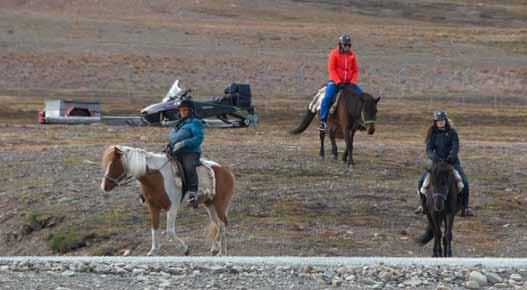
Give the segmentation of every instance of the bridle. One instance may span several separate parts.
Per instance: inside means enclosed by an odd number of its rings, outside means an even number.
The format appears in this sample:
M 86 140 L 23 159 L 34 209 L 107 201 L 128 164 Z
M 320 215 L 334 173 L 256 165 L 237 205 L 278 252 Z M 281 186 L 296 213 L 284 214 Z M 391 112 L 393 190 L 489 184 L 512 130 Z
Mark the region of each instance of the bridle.
M 124 163 L 123 165 L 123 173 L 119 176 L 115 178 L 110 176 L 107 174 L 104 175 L 104 178 L 110 181 L 116 185 L 117 187 L 131 183 L 136 178 L 128 175 L 128 172 L 124 166 Z M 114 161 L 112 161 L 108 166 L 110 167 L 111 165 Z
M 432 193 L 432 198 L 434 199 L 438 197 L 439 197 L 443 200 L 446 201 L 448 194 L 448 188 L 447 191 L 445 193 L 435 192 Z
M 362 122 L 361 122 L 364 127 L 366 127 L 366 125 L 371 124 L 375 124 L 376 122 L 376 120 L 366 120 L 364 110 L 365 109 L 361 110 L 361 116 Z

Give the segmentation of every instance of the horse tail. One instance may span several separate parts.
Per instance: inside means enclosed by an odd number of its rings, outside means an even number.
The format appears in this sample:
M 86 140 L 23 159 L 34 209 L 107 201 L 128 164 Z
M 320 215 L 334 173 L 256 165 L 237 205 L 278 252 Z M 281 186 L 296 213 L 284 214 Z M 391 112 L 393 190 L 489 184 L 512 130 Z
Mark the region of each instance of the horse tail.
M 416 239 L 416 241 L 418 244 L 423 246 L 433 239 L 433 231 L 432 226 L 429 221 L 425 233 Z
M 297 128 L 294 129 L 290 131 L 290 134 L 294 134 L 294 135 L 302 133 L 308 127 L 312 121 L 316 113 L 313 113 L 311 110 L 307 109 L 307 110 L 302 121 Z
M 231 201 L 234 194 L 234 176 L 232 172 L 226 167 L 213 166 L 213 170 L 215 174 L 216 180 L 216 193 L 213 202 L 219 219 L 227 226 L 228 224 L 228 220 L 227 216 Z

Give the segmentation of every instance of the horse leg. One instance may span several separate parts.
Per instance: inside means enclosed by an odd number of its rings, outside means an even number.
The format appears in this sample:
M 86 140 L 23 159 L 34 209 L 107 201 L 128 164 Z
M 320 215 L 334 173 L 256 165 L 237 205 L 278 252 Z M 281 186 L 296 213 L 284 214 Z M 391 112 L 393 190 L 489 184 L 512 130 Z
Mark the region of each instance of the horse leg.
M 353 130 L 349 130 L 343 129 L 343 132 L 345 137 L 346 145 L 347 159 L 347 163 L 348 167 L 354 164 L 353 155 L 353 143 L 355 131 Z
M 335 160 L 337 160 L 338 156 L 337 146 L 336 141 L 336 130 L 332 129 L 329 133 L 330 133 L 329 135 L 332 147 L 332 155 L 333 155 Z
M 442 219 L 436 215 L 434 217 L 434 250 L 433 257 L 442 257 L 441 240 L 442 233 L 441 231 L 441 227 Z
M 323 158 L 325 157 L 324 147 L 325 131 L 322 131 L 321 129 L 320 134 L 320 149 L 319 156 Z
M 177 236 L 175 228 L 176 223 L 177 211 L 177 207 L 173 205 L 167 213 L 167 232 L 169 236 L 169 240 L 170 239 L 174 241 L 179 243 L 178 244 L 177 248 L 182 250 L 185 256 L 189 255 L 190 251 L 190 249 L 188 245 L 181 239 Z
M 159 237 L 160 233 L 159 224 L 160 209 L 156 207 L 149 204 L 151 219 L 152 242 L 151 250 L 146 254 L 149 256 L 155 256 L 159 254 L 160 245 L 159 244 Z
M 455 213 L 451 214 L 446 215 L 445 225 L 445 229 L 444 246 L 444 251 L 445 257 L 452 257 L 452 248 L 451 244 L 453 236 L 452 231 L 455 214 Z
M 212 255 L 226 255 L 225 234 L 225 228 L 223 222 L 219 218 L 216 210 L 214 204 L 211 204 L 206 207 L 210 220 L 211 220 L 211 224 L 209 228 L 209 237 L 212 241 L 212 245 L 210 251 Z

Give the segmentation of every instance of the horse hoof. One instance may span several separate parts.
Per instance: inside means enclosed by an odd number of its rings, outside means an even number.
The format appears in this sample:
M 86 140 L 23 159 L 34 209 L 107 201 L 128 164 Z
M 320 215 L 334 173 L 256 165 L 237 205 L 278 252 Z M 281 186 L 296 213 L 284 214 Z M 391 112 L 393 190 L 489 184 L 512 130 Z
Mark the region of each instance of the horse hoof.
M 217 249 L 212 250 L 212 248 L 210 252 L 212 256 L 217 256 L 219 254 L 219 250 Z
M 187 256 L 189 255 L 191 250 L 190 247 L 191 246 L 187 246 L 186 250 L 184 251 L 184 255 Z
M 147 254 L 147 256 L 156 256 L 158 255 L 158 251 L 156 250 L 150 250 Z

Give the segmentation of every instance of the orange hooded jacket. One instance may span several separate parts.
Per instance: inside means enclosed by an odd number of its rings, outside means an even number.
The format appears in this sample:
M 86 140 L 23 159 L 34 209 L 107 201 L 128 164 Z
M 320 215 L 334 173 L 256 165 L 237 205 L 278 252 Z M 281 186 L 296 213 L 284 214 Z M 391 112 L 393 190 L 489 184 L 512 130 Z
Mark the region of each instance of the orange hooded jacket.
M 329 79 L 337 84 L 342 83 L 351 83 L 356 84 L 358 79 L 359 74 L 357 61 L 356 56 L 354 52 L 350 50 L 349 52 L 341 53 L 338 47 L 330 52 L 328 64 Z

